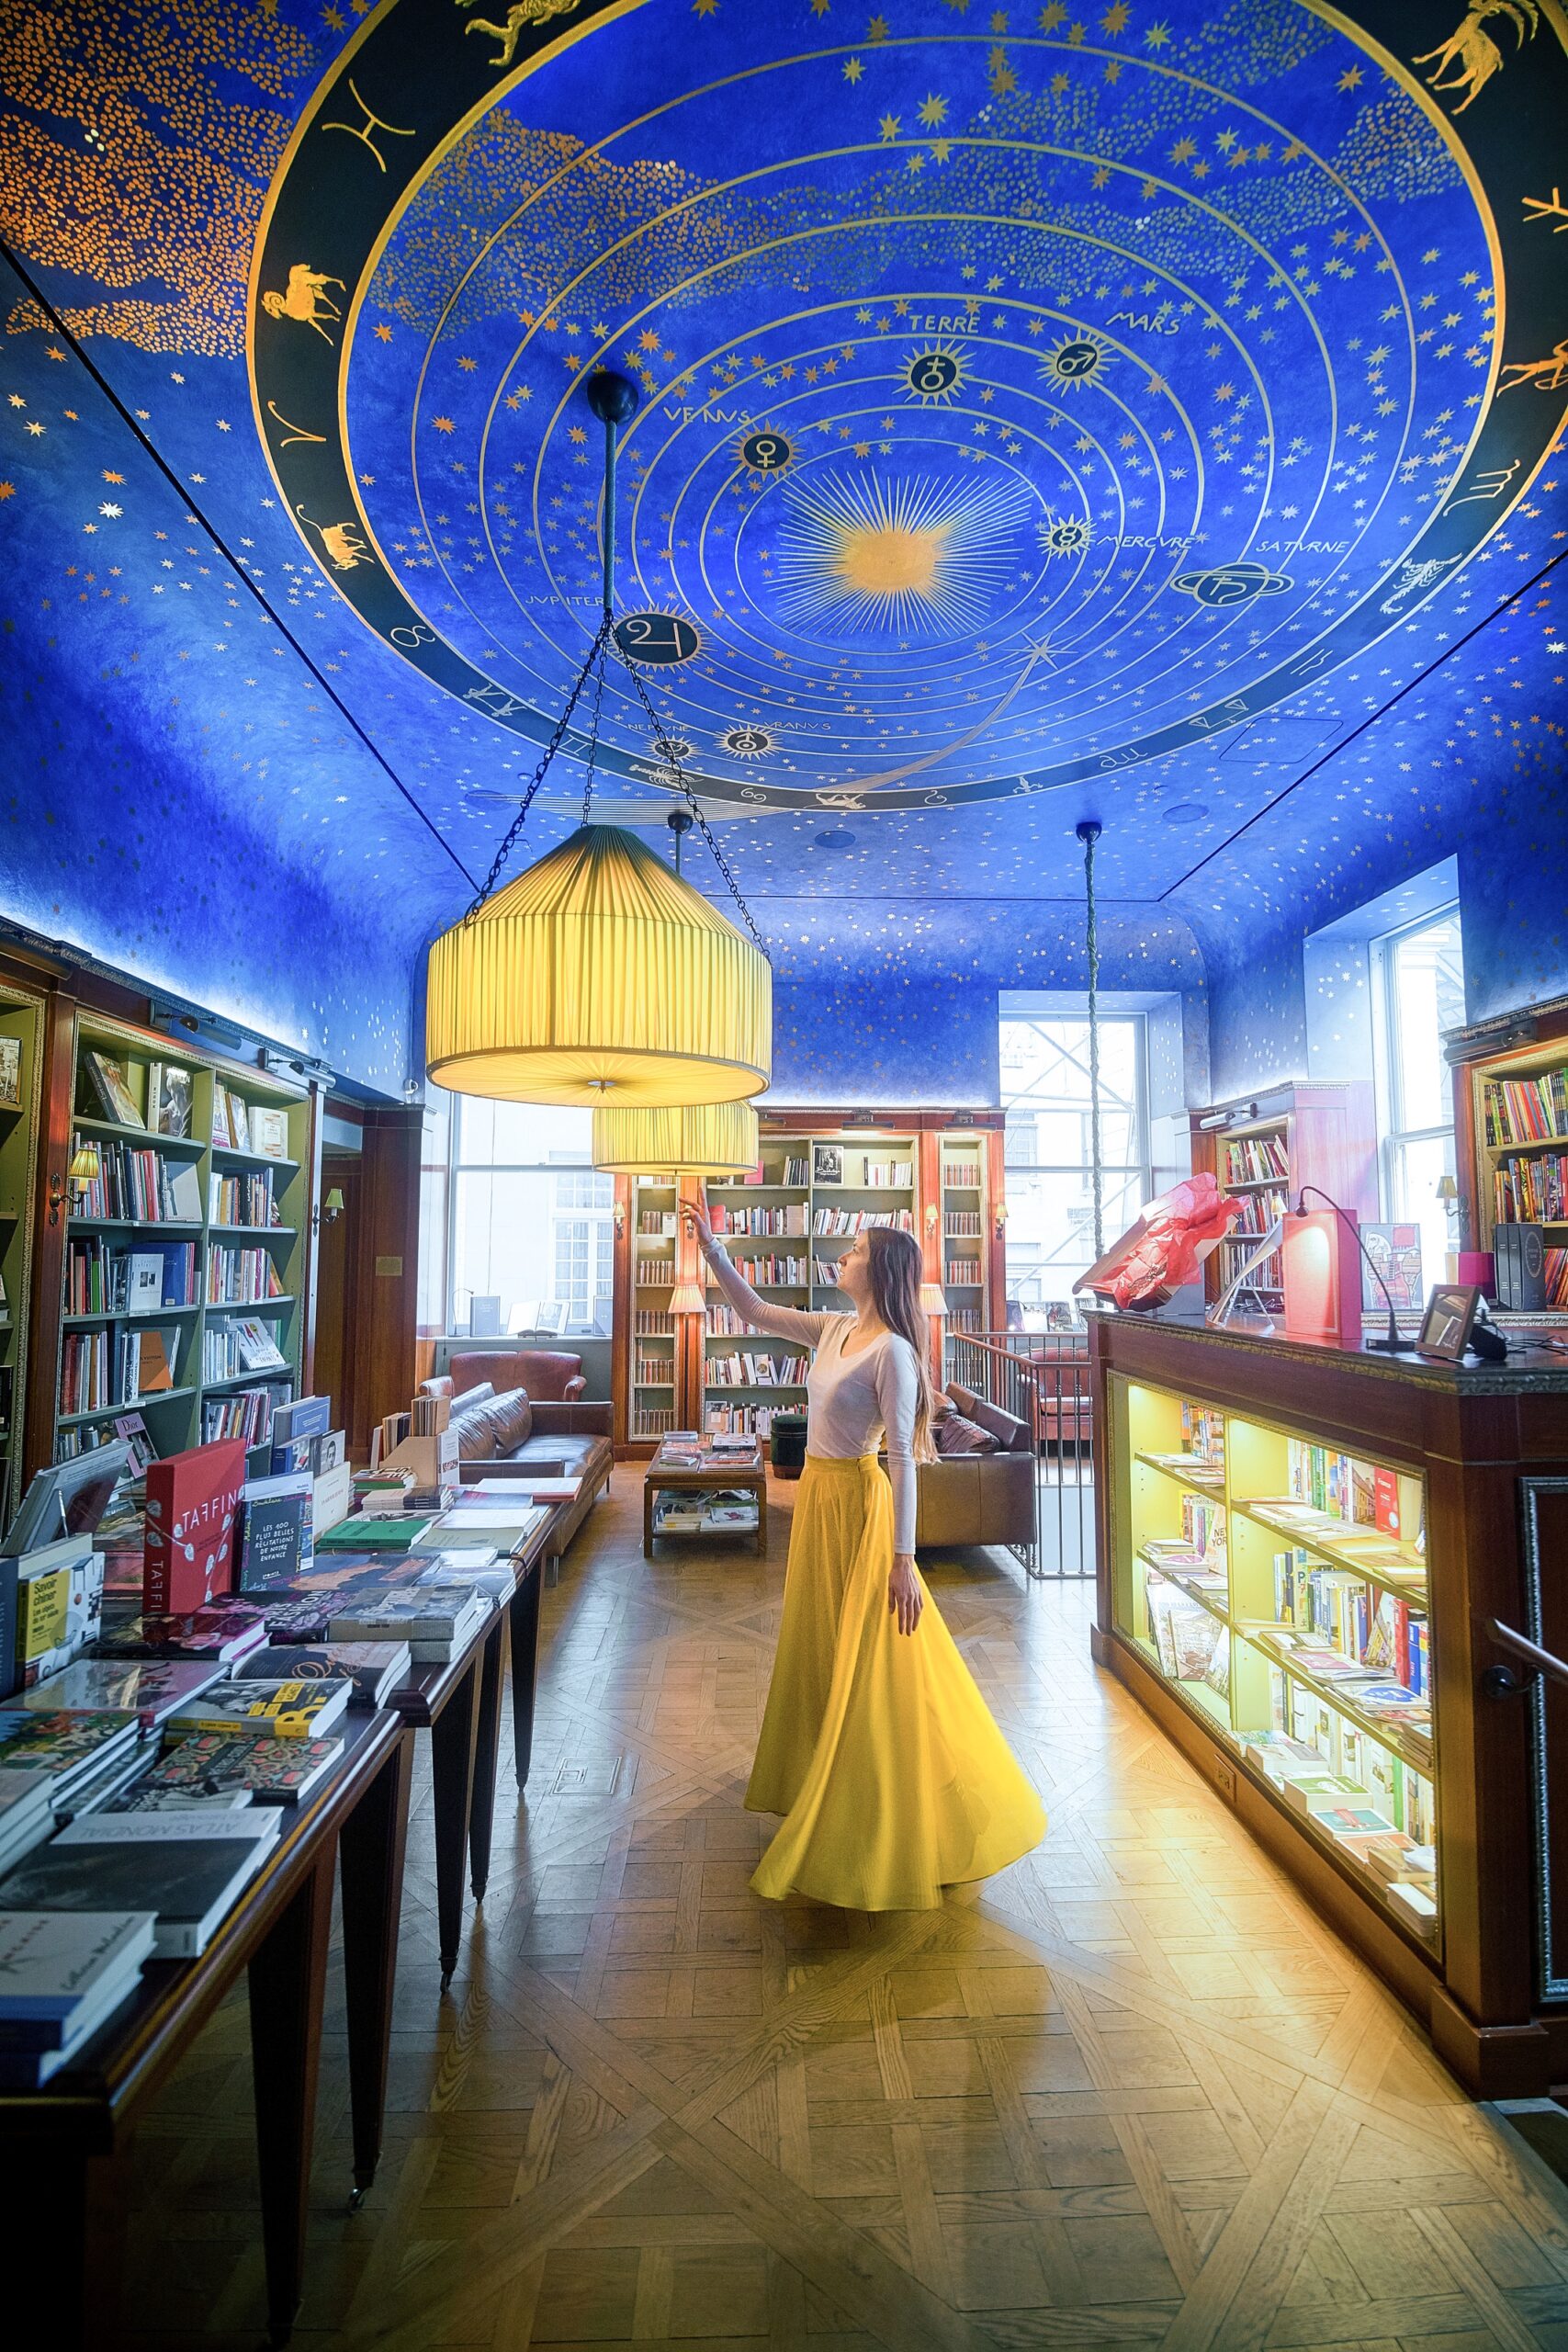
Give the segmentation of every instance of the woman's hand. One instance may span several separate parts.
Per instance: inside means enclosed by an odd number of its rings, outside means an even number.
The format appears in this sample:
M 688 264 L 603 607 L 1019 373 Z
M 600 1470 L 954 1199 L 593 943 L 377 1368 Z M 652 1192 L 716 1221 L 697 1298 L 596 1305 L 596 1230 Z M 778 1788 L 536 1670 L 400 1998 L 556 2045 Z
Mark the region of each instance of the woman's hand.
M 917 1575 L 914 1555 L 900 1554 L 895 1555 L 888 1584 L 889 1609 L 896 1613 L 898 1633 L 911 1635 L 918 1626 L 923 1607 L 923 1593 Z
M 690 1203 L 682 1203 L 682 1213 L 685 1220 L 687 1232 L 694 1236 L 705 1257 L 713 1246 L 714 1238 L 709 1221 L 705 1214 Z

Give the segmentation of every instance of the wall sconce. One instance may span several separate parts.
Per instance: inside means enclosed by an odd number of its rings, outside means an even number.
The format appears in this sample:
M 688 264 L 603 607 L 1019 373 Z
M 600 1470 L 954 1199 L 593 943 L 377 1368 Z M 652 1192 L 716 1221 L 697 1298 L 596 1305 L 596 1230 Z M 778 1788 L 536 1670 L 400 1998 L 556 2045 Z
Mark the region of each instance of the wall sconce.
M 924 1220 L 928 1236 L 934 1234 L 938 1223 L 939 1212 L 934 1202 L 927 1202 L 924 1213 Z
M 617 1196 L 613 1203 L 613 1218 L 615 1233 L 617 1239 L 623 1238 L 626 1230 L 626 1205 L 624 1200 Z
M 326 1193 L 324 1201 L 317 1205 L 312 1216 L 313 1230 L 319 1234 L 323 1224 L 330 1225 L 338 1221 L 344 1212 L 345 1204 L 344 1193 L 340 1188 L 333 1187 Z
M 999 1238 L 1003 1234 L 1008 1218 L 1008 1211 L 1005 1202 L 998 1201 L 994 1207 L 994 1231 Z
M 72 1207 L 75 1210 L 81 1188 L 98 1180 L 101 1172 L 101 1159 L 97 1147 L 90 1142 L 78 1142 L 69 1166 L 68 1182 L 71 1189 Z

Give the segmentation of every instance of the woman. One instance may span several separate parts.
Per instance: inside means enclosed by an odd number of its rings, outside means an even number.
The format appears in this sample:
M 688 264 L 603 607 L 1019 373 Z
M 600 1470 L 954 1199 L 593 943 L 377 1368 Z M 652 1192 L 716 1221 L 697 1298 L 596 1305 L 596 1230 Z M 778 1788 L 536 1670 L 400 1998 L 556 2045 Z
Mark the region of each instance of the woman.
M 870 1911 L 934 1907 L 945 1885 L 991 1876 L 1036 1844 L 1045 1829 L 1043 1808 L 1002 1737 L 924 1587 L 914 1559 L 917 1456 L 930 1454 L 931 1398 L 919 1250 L 910 1234 L 876 1227 L 863 1231 L 839 1263 L 839 1281 L 855 1314 L 808 1314 L 767 1304 L 740 1278 L 701 1213 L 685 1212 L 724 1297 L 759 1330 L 811 1346 L 809 1449 L 794 1517 L 779 1645 L 746 1805 L 786 1816 L 750 1883 L 759 1894 L 780 1898 L 793 1891 L 840 1907 Z M 876 1459 L 884 1431 L 891 1479 Z

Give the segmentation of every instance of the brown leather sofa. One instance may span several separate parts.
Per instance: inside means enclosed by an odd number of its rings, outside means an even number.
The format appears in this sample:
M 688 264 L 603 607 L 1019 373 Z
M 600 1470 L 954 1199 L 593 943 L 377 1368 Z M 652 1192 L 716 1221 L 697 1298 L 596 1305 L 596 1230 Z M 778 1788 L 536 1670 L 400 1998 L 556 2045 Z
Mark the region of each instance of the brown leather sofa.
M 587 1382 L 582 1374 L 581 1355 L 566 1351 L 525 1349 L 505 1351 L 456 1353 L 449 1361 L 448 1374 L 455 1397 L 488 1382 L 499 1395 L 518 1387 L 525 1390 L 532 1402 L 574 1402 L 585 1396 Z
M 956 1412 L 988 1431 L 999 1443 L 996 1453 L 950 1453 L 918 1466 L 917 1549 L 1032 1542 L 1036 1524 L 1036 1472 L 1029 1425 L 954 1384 L 944 1392 Z
M 485 1477 L 520 1475 L 572 1476 L 580 1481 L 576 1497 L 557 1506 L 558 1520 L 551 1532 L 549 1557 L 556 1560 L 567 1550 L 601 1493 L 608 1487 L 613 1466 L 612 1405 L 533 1398 L 520 1386 L 497 1395 L 488 1382 L 459 1393 L 452 1401 L 451 1428 L 457 1435 L 459 1483 L 471 1485 Z M 423 1393 L 450 1396 L 452 1380 L 445 1374 L 423 1383 Z

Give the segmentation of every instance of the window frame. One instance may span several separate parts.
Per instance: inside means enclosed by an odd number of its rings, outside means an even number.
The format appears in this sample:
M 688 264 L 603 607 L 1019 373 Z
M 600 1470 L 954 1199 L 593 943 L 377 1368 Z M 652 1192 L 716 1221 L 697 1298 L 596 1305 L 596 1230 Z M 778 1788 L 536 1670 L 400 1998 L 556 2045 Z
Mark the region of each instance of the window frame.
M 1462 918 L 1461 902 L 1457 898 L 1382 933 L 1369 943 L 1371 960 L 1375 1092 L 1379 1135 L 1378 1159 L 1380 1201 L 1384 1219 L 1397 1222 L 1403 1214 L 1396 1206 L 1395 1169 L 1406 1146 L 1448 1138 L 1457 1150 L 1456 1119 L 1450 1088 L 1448 1119 L 1409 1128 L 1395 1123 L 1404 1111 L 1397 998 L 1398 950 L 1404 943 L 1449 921 L 1458 926 L 1462 966 Z
M 609 1188 L 603 1207 L 575 1204 L 559 1211 L 550 1208 L 552 1226 L 559 1217 L 607 1228 L 613 1271 L 615 1179 L 594 1169 L 587 1147 L 581 1159 L 517 1160 L 464 1158 L 462 1141 L 467 1103 L 473 1099 L 454 1094 L 449 1120 L 446 1215 L 446 1318 L 449 1325 L 456 1321 L 456 1298 L 460 1287 L 473 1290 L 457 1280 L 457 1238 L 460 1179 L 466 1172 L 493 1176 L 585 1176 Z M 574 1323 L 569 1319 L 560 1336 L 584 1339 L 607 1337 L 596 1323 Z M 599 1236 L 589 1233 L 590 1272 L 596 1271 Z M 614 1303 L 612 1291 L 592 1295 L 607 1297 Z M 552 1280 L 554 1276 L 554 1238 L 552 1234 Z
M 1136 1179 L 1140 1202 L 1149 1199 L 1153 1182 L 1150 1151 L 1147 1020 L 1143 1012 L 1120 1012 L 1099 1016 L 1101 1032 L 1111 1026 L 1132 1030 L 1134 1047 L 1132 1105 L 1134 1141 L 1141 1156 L 1126 1160 L 1101 1160 L 1102 1174 L 1107 1189 L 1112 1178 L 1122 1184 Z M 1078 1162 L 1055 1160 L 1016 1163 L 1008 1159 L 1007 1114 L 1027 1099 L 1021 1096 L 1009 1102 L 1004 1078 L 998 1088 L 1003 1114 L 1003 1182 L 1010 1196 L 1014 1179 L 1033 1175 L 1079 1177 L 1091 1185 L 1091 1160 L 1087 1157 Z M 1041 1030 L 1055 1025 L 1088 1026 L 1088 1013 L 1051 1010 L 1036 1013 L 1011 1010 L 998 1012 L 998 1053 L 1002 1029 L 1012 1024 Z M 1012 1302 L 1011 1273 L 1004 1235 L 1003 1300 Z M 1087 1129 L 1090 1114 L 1087 1102 L 1082 1108 Z

